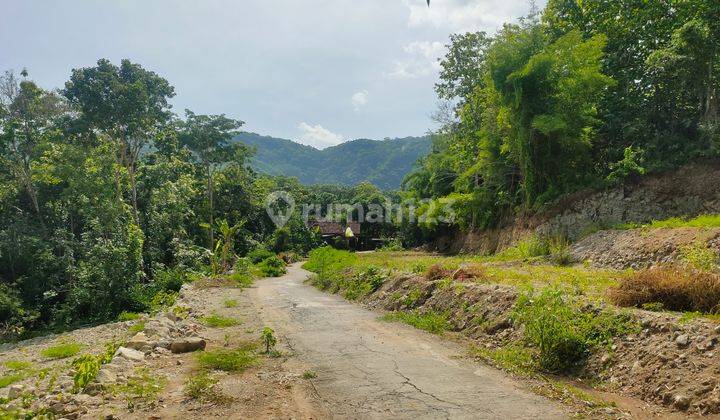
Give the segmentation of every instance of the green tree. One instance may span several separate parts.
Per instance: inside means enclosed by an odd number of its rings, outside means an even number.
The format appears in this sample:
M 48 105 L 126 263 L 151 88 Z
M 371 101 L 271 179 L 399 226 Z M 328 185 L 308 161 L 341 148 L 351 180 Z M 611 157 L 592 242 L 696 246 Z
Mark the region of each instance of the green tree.
M 191 151 L 194 159 L 203 168 L 206 181 L 206 191 L 208 207 L 208 226 L 214 226 L 214 214 L 215 210 L 214 201 L 214 176 L 217 168 L 236 159 L 245 160 L 244 149 L 238 145 L 230 143 L 231 138 L 236 135 L 243 122 L 228 118 L 224 115 L 198 115 L 186 109 L 186 120 L 180 123 L 180 129 L 179 138 L 181 143 Z M 210 250 L 214 248 L 214 236 L 213 229 L 209 229 Z
M 141 151 L 149 145 L 171 116 L 168 100 L 175 95 L 174 88 L 163 78 L 126 59 L 122 60 L 119 68 L 106 59 L 102 59 L 97 62 L 97 66 L 73 70 L 70 80 L 65 84 L 64 95 L 72 106 L 81 112 L 75 124 L 75 129 L 87 131 L 98 130 L 117 143 L 116 155 L 118 164 L 127 171 L 130 183 L 131 202 L 136 222 L 139 223 L 136 176 L 137 164 Z M 116 171 L 115 178 L 118 197 L 122 197 L 121 174 Z

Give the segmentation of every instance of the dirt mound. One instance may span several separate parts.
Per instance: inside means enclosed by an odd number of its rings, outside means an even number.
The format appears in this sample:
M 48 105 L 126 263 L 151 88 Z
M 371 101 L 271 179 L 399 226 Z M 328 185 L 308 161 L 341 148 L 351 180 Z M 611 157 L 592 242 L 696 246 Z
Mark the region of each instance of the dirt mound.
M 720 253 L 720 228 L 676 228 L 672 229 L 643 229 L 599 231 L 571 245 L 570 253 L 574 261 L 583 262 L 587 261 L 591 265 L 597 267 L 609 267 L 618 269 L 633 268 L 644 268 L 663 263 L 672 263 L 681 259 L 683 248 L 697 243 L 706 244 Z

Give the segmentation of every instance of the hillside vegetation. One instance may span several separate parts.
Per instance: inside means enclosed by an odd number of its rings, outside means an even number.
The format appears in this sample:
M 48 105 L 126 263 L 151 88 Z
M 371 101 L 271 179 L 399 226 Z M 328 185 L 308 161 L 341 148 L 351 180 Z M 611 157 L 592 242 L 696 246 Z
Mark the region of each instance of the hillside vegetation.
M 262 173 L 295 177 L 305 184 L 333 184 L 351 186 L 364 182 L 369 182 L 383 189 L 395 189 L 399 188 L 403 178 L 412 168 L 416 161 L 430 151 L 431 142 L 429 137 L 410 137 L 380 141 L 361 139 L 346 142 L 339 145 L 320 150 L 288 140 L 259 135 L 252 133 L 241 133 L 233 139 L 255 148 L 257 153 L 251 158 L 251 166 Z
M 441 64 L 440 81 L 436 86 L 438 97 L 457 104 L 446 117 L 447 123 L 433 136 L 433 150 L 403 182 L 409 197 L 426 198 L 442 206 L 452 204 L 457 217 L 453 223 L 425 223 L 424 230 L 440 234 L 451 227 L 469 230 L 493 227 L 517 214 L 537 211 L 565 194 L 583 189 L 616 185 L 648 173 L 668 169 L 700 157 L 717 156 L 720 149 L 720 120 L 717 88 L 720 69 L 720 3 L 714 0 L 621 2 L 550 0 L 544 10 L 526 17 L 516 24 L 507 22 L 496 34 L 477 32 L 453 35 Z M 432 203 L 425 206 L 428 212 L 437 211 Z

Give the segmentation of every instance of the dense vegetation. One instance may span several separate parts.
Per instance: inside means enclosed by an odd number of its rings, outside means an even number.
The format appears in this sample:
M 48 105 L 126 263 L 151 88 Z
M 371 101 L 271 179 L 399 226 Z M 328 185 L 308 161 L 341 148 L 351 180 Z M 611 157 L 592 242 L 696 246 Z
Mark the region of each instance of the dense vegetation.
M 453 105 L 443 119 L 445 126 L 434 135 L 432 151 L 404 181 L 405 192 L 412 198 L 429 198 L 440 204 L 454 203 L 457 226 L 464 229 L 480 229 L 494 226 L 518 212 L 538 210 L 563 194 L 580 189 L 617 183 L 644 173 L 671 168 L 695 158 L 717 156 L 720 147 L 717 85 L 720 63 L 720 3 L 713 0 L 626 2 L 551 0 L 543 12 L 536 12 L 515 24 L 507 24 L 493 36 L 482 32 L 452 35 L 436 89 L 439 96 Z M 425 226 L 429 231 L 449 227 L 432 223 Z
M 24 70 L 19 77 L 9 70 L 0 79 L 0 338 L 14 338 L 40 330 L 115 319 L 121 312 L 143 311 L 169 302 L 190 273 L 206 274 L 221 273 L 235 267 L 237 277 L 249 270 L 237 257 L 259 249 L 274 251 L 254 264 L 260 275 L 275 275 L 284 272 L 284 263 L 273 254 L 286 252 L 303 254 L 321 243 L 317 233 L 306 228 L 297 212 L 283 229 L 277 229 L 266 213 L 264 200 L 271 191 L 288 190 L 298 202 L 331 203 L 339 198 L 363 200 L 381 196 L 378 189 L 366 183 L 353 188 L 302 186 L 295 178 L 261 176 L 250 168 L 251 148 L 232 140 L 242 123 L 220 115 L 197 115 L 187 110 L 182 119 L 171 112 L 168 102 L 175 90 L 164 78 L 125 59 L 119 66 L 102 59 L 94 67 L 75 69 L 64 88 L 56 92 L 40 88 Z
M 362 182 L 369 182 L 383 189 L 395 189 L 399 188 L 403 178 L 412 168 L 414 163 L 430 151 L 430 137 L 411 137 L 381 141 L 362 139 L 350 141 L 322 150 L 299 144 L 289 140 L 257 135 L 252 133 L 241 133 L 234 139 L 257 149 L 251 160 L 251 166 L 259 172 L 274 175 L 282 175 L 296 177 L 304 184 L 331 184 L 353 186 Z

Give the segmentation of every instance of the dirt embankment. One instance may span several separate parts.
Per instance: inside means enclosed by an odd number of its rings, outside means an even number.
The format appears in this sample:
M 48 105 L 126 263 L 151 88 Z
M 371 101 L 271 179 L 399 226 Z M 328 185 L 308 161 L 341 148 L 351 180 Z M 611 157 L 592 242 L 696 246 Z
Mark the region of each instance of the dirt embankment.
M 720 255 L 720 228 L 677 228 L 673 229 L 643 229 L 599 231 L 571 245 L 570 253 L 574 261 L 581 262 L 586 262 L 595 267 L 607 267 L 619 269 L 631 268 L 636 269 L 647 268 L 654 265 L 672 263 L 682 260 L 685 250 L 696 245 L 705 246 Z
M 566 196 L 534 215 L 513 216 L 497 228 L 476 232 L 462 233 L 450 232 L 437 240 L 431 248 L 442 252 L 491 254 L 514 245 L 518 241 L 533 233 L 545 235 L 564 235 L 575 242 L 590 232 L 626 223 L 644 223 L 676 217 L 692 217 L 703 214 L 720 213 L 720 160 L 712 159 L 686 165 L 675 170 L 643 177 L 638 181 L 602 190 L 587 190 Z
M 578 375 L 598 384 L 600 389 L 629 396 L 676 411 L 703 415 L 720 413 L 720 350 L 717 346 L 720 338 L 720 326 L 702 319 L 681 323 L 677 316 L 637 310 L 631 314 L 640 327 L 640 333 L 616 338 L 611 348 L 597 350 L 591 355 Z M 364 303 L 371 307 L 386 310 L 411 310 L 444 312 L 449 313 L 453 329 L 476 341 L 480 347 L 498 348 L 522 338 L 522 328 L 514 325 L 510 317 L 518 292 L 509 286 L 471 283 L 456 283 L 448 285 L 446 281 L 430 281 L 422 277 L 410 275 L 398 275 L 387 281 L 379 290 L 364 298 Z M 408 296 L 414 296 L 410 304 Z
M 310 418 L 323 413 L 320 402 L 316 401 L 311 386 L 302 376 L 305 366 L 297 362 L 285 342 L 278 343 L 278 358 L 256 353 L 256 361 L 244 371 L 230 372 L 215 370 L 209 372 L 210 381 L 201 397 L 188 395 L 187 388 L 189 381 L 202 375 L 205 371 L 198 365 L 198 350 L 234 349 L 258 341 L 264 323 L 244 290 L 232 287 L 198 287 L 186 285 L 181 292 L 181 297 L 171 310 L 135 321 L 106 324 L 51 336 L 0 346 L 0 377 L 21 376 L 0 390 L 0 418 L 22 418 L 33 413 L 65 418 L 234 418 Z M 75 389 L 72 360 L 81 355 L 94 355 L 103 353 L 106 343 L 122 343 L 110 362 L 101 366 L 98 376 L 82 390 Z M 80 344 L 80 351 L 66 358 L 51 359 L 43 355 L 43 350 L 60 343 Z M 218 327 L 204 325 L 204 318 L 213 315 L 237 320 L 237 325 Z M 20 363 L 25 367 L 19 372 L 11 367 Z

